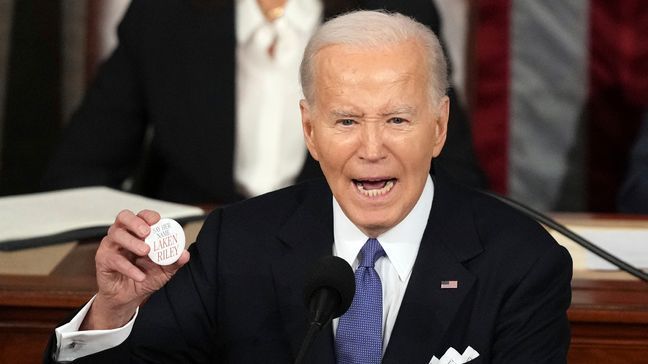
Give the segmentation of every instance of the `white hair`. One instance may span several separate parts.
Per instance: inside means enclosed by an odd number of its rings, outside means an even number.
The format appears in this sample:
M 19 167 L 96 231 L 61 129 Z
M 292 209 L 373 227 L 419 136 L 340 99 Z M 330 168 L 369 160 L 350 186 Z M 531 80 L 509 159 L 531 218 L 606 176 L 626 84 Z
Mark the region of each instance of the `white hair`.
M 311 38 L 305 49 L 300 68 L 300 79 L 305 98 L 312 104 L 314 97 L 314 61 L 317 54 L 323 48 L 333 45 L 348 45 L 362 49 L 370 49 L 381 48 L 391 44 L 401 43 L 413 39 L 423 48 L 427 65 L 430 96 L 437 100 L 446 95 L 448 87 L 447 64 L 441 45 L 437 37 L 428 27 L 405 15 L 383 11 L 354 11 L 333 18 L 322 25 Z

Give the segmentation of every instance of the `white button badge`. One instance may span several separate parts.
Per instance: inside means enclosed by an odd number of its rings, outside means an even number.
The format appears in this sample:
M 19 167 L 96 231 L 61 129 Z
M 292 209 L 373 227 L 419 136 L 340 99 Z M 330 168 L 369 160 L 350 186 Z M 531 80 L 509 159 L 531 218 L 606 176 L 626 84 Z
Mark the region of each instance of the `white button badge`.
M 185 245 L 185 235 L 181 226 L 174 220 L 168 218 L 164 218 L 150 227 L 151 231 L 144 241 L 150 247 L 149 258 L 155 263 L 159 265 L 170 265 L 177 261 L 183 252 Z

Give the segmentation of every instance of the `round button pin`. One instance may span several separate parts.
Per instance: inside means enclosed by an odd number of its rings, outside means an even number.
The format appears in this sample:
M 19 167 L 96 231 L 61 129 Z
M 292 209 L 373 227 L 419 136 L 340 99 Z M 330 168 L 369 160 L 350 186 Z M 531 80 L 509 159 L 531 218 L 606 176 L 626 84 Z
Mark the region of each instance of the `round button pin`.
M 149 258 L 155 263 L 159 265 L 170 265 L 177 261 L 183 252 L 185 245 L 185 235 L 183 230 L 179 223 L 172 219 L 164 218 L 150 227 L 151 231 L 149 235 L 145 238 L 145 243 L 150 246 Z

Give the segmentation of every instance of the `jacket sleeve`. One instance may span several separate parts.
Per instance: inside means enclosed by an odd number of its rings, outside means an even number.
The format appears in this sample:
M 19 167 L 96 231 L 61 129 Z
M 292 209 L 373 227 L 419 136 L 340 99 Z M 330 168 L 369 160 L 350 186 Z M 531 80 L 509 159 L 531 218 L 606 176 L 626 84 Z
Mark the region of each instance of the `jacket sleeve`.
M 505 301 L 499 313 L 492 350 L 492 363 L 565 363 L 570 340 L 570 331 L 567 313 L 571 300 L 572 261 L 566 249 L 558 245 L 554 245 L 540 256 L 530 268 Z
M 121 345 L 77 359 L 74 363 L 104 364 L 127 363 L 206 363 L 217 362 L 218 355 L 217 318 L 218 241 L 221 229 L 221 211 L 216 209 L 206 220 L 196 242 L 190 248 L 191 257 L 189 263 L 181 268 L 163 288 L 156 292 L 141 306 L 130 335 Z M 52 335 L 44 356 L 43 363 L 55 363 L 52 357 L 57 345 L 55 335 Z

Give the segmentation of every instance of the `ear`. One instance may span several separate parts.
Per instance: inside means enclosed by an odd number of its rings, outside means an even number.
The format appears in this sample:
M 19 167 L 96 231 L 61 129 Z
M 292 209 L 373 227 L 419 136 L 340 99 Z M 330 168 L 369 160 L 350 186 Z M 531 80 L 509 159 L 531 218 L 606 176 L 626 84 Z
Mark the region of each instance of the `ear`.
M 319 161 L 317 150 L 315 146 L 314 139 L 313 116 L 313 112 L 307 100 L 303 99 L 299 103 L 302 121 L 302 126 L 304 137 L 305 143 L 313 159 Z
M 435 122 L 435 140 L 433 146 L 433 157 L 436 158 L 440 153 L 445 143 L 447 136 L 447 130 L 448 126 L 449 114 L 450 101 L 448 96 L 443 96 L 437 108 L 436 112 L 437 118 L 434 122 Z

